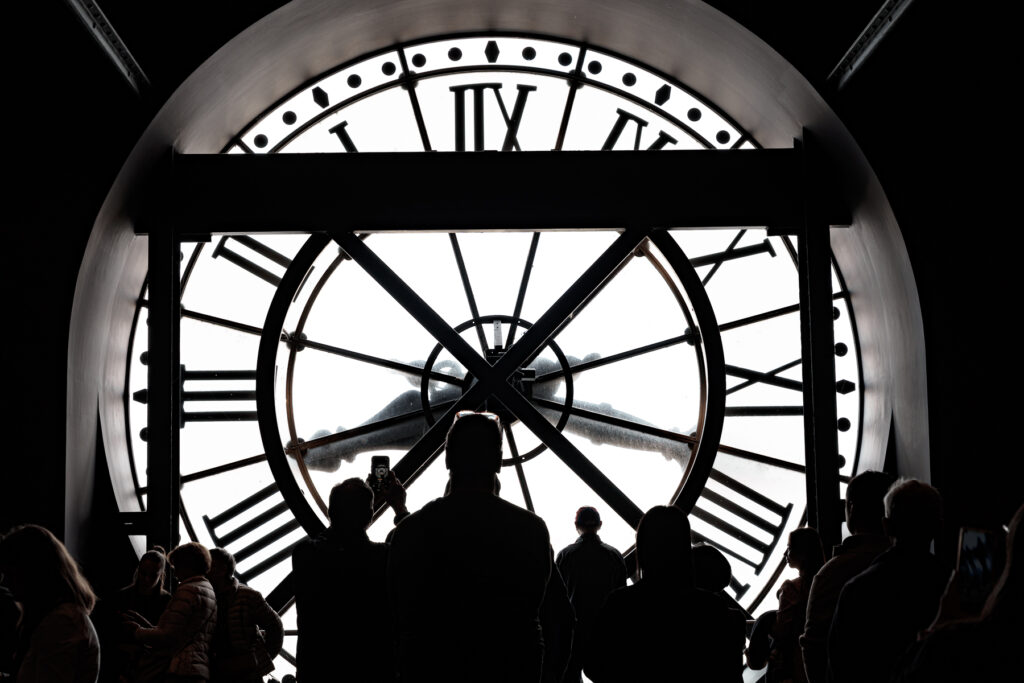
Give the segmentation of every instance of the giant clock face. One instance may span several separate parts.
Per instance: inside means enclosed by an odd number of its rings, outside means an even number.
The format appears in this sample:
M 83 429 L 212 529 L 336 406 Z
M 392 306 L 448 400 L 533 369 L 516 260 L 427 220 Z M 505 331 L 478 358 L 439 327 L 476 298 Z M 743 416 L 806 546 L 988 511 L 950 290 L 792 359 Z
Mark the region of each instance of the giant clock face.
M 697 497 L 690 517 L 695 535 L 721 547 L 733 564 L 733 594 L 754 613 L 773 606 L 773 588 L 784 576 L 785 534 L 800 524 L 806 508 L 796 245 L 758 229 L 669 231 L 633 240 L 629 232 L 493 233 L 481 232 L 247 236 L 221 236 L 183 248 L 181 348 L 184 416 L 181 434 L 182 536 L 234 551 L 241 578 L 286 608 L 291 546 L 325 524 L 329 488 L 348 477 L 366 477 L 372 455 L 386 454 L 409 487 L 409 508 L 414 510 L 443 492 L 447 474 L 435 448 L 446 410 L 486 406 L 504 416 L 507 436 L 501 495 L 545 517 L 556 550 L 574 540 L 573 513 L 579 505 L 596 505 L 605 520 L 602 538 L 625 552 L 632 547 L 637 513 L 685 494 Z M 531 150 L 755 148 L 757 143 L 711 102 L 661 73 L 592 46 L 533 36 L 487 35 L 419 41 L 369 55 L 309 82 L 270 107 L 223 151 L 230 154 L 309 152 Z M 860 379 L 855 330 L 839 272 L 833 272 L 841 476 L 853 472 L 860 429 Z M 145 324 L 135 325 L 127 407 L 138 493 L 145 499 Z M 401 201 L 403 185 L 417 182 L 397 167 L 380 181 Z M 380 541 L 393 524 L 389 513 L 375 520 L 369 534 Z M 709 388 L 725 379 L 724 407 L 709 398 Z M 143 291 L 137 320 L 146 318 Z M 284 657 L 295 650 L 292 630 Z M 294 630 L 294 609 L 283 615 Z

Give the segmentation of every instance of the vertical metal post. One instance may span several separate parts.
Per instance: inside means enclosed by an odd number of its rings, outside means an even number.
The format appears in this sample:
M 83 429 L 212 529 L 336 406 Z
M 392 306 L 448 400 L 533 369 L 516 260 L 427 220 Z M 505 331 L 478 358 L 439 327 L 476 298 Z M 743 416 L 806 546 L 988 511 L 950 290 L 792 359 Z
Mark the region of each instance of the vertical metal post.
M 801 190 L 805 209 L 804 221 L 798 232 L 798 252 L 803 382 L 803 393 L 808 523 L 819 531 L 825 549 L 831 548 L 841 540 L 839 509 L 839 474 L 831 264 L 830 227 L 818 207 L 823 196 L 821 185 L 821 166 L 811 134 L 805 128 L 803 143 L 796 143 L 803 151 L 803 181 Z
M 159 215 L 149 231 L 148 330 L 149 340 L 147 426 L 147 461 L 148 483 L 147 516 L 147 542 L 149 546 L 158 544 L 169 550 L 177 545 L 179 536 L 180 476 L 179 450 L 180 390 L 179 370 L 180 288 L 180 243 L 173 222 Z

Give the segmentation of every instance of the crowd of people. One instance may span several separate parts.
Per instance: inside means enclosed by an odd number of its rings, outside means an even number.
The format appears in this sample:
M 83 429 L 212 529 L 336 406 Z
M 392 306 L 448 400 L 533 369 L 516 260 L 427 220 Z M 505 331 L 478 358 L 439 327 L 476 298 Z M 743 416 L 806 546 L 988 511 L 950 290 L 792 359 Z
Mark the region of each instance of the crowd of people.
M 581 506 L 574 519 L 578 539 L 555 555 L 544 520 L 498 496 L 503 441 L 500 420 L 491 413 L 459 412 L 448 433 L 445 461 L 450 477 L 446 493 L 412 514 L 405 507 L 405 490 L 393 474 L 377 493 L 362 479 L 347 479 L 330 492 L 328 530 L 297 545 L 292 556 L 298 629 L 296 681 L 581 683 L 583 674 L 595 683 L 669 680 L 740 683 L 744 662 L 768 683 L 914 683 L 926 681 L 1005 681 L 1007 672 L 1019 666 L 1014 648 L 1021 638 L 1023 505 L 1009 523 L 1004 570 L 979 614 L 965 613 L 957 601 L 958 575 L 943 568 L 929 550 L 942 525 L 942 501 L 937 489 L 917 480 L 898 480 L 879 472 L 864 472 L 850 480 L 845 501 L 849 535 L 827 557 L 816 529 L 805 527 L 790 532 L 785 557 L 798 576 L 781 583 L 777 607 L 752 620 L 726 591 L 732 573 L 727 558 L 712 545 L 692 544 L 689 518 L 679 507 L 657 505 L 643 516 L 636 530 L 636 572 L 632 579 L 621 552 L 600 540 L 601 516 L 595 507 Z M 65 546 L 45 528 L 25 524 L 0 537 L 0 673 L 21 682 L 259 682 L 272 672 L 284 635 L 281 619 L 260 593 L 237 581 L 232 553 L 193 542 L 172 549 L 153 548 L 141 557 L 132 584 L 99 601 Z M 371 542 L 366 532 L 375 508 L 386 502 L 394 508 L 396 525 L 384 543 Z

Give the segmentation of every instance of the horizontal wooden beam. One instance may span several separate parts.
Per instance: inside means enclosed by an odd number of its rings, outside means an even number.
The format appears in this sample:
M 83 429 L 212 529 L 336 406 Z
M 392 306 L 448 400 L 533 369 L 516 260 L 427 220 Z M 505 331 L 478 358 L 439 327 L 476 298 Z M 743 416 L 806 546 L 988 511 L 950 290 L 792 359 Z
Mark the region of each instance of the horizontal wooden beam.
M 172 155 L 154 206 L 163 207 L 184 239 L 217 233 L 306 232 L 343 228 L 362 231 L 423 230 L 527 230 L 618 229 L 625 227 L 735 227 L 764 226 L 785 234 L 802 224 L 805 209 L 802 150 L 797 148 L 764 150 L 525 152 L 441 152 L 421 153 Z M 834 202 L 824 210 L 833 225 L 849 224 L 847 210 Z M 139 233 L 159 222 L 139 221 Z

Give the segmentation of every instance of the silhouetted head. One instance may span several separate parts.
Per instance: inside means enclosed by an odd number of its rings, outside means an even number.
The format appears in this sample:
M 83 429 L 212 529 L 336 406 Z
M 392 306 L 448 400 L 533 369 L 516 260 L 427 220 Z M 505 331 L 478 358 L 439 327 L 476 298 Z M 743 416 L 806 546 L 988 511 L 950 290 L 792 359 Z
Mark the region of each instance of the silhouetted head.
M 981 614 L 982 619 L 1002 617 L 1015 623 L 1019 623 L 1021 605 L 1024 601 L 1024 530 L 1020 529 L 1024 521 L 1024 505 L 1021 505 L 1009 523 L 1007 539 L 1006 560 L 1003 571 L 984 607 Z
M 166 559 L 164 549 L 160 546 L 155 546 L 143 554 L 134 573 L 133 585 L 137 591 L 146 594 L 159 590 L 163 583 L 166 571 Z
M 803 527 L 793 530 L 789 535 L 786 555 L 789 565 L 798 570 L 802 576 L 813 577 L 824 563 L 825 559 L 820 536 L 817 530 L 811 527 Z
M 198 576 L 204 576 L 209 572 L 211 564 L 211 558 L 209 550 L 201 544 L 196 542 L 189 542 L 176 547 L 168 554 L 167 559 L 178 578 L 182 580 Z
M 728 585 L 731 579 L 731 566 L 725 555 L 713 546 L 702 543 L 698 543 L 692 547 L 692 559 L 694 567 L 694 579 L 696 587 L 709 592 L 718 592 L 724 590 Z
M 463 411 L 458 413 L 447 434 L 445 463 L 454 481 L 489 482 L 489 488 L 493 486 L 493 476 L 500 471 L 501 465 L 503 441 L 501 422 L 496 414 L 484 412 Z
M 595 533 L 601 529 L 602 523 L 599 513 L 596 508 L 588 506 L 578 508 L 575 518 L 575 527 L 579 533 Z
M 211 566 L 207 576 L 216 592 L 221 592 L 230 587 L 232 583 L 231 579 L 235 571 L 236 565 L 236 561 L 232 553 L 223 548 L 210 548 Z
M 329 500 L 329 515 L 332 527 L 347 531 L 362 531 L 368 527 L 373 515 L 373 491 L 365 481 L 359 478 L 350 478 L 338 484 L 331 489 Z
M 77 564 L 65 547 L 49 530 L 37 525 L 25 525 L 14 528 L 0 540 L 0 571 L 4 576 L 4 582 L 27 612 L 41 614 L 60 603 L 69 602 L 77 604 L 90 612 L 97 600 L 89 583 L 81 573 Z
M 637 529 L 636 537 L 637 557 L 642 579 L 663 582 L 669 582 L 680 587 L 694 587 L 690 524 L 686 515 L 681 509 L 674 506 L 654 506 L 642 517 Z
M 943 515 L 941 494 L 933 487 L 916 479 L 899 479 L 891 486 L 884 499 L 886 516 L 885 523 L 887 533 L 898 544 L 906 546 L 927 547 L 941 530 Z
M 885 515 L 884 497 L 896 478 L 892 475 L 878 471 L 865 471 L 850 479 L 846 493 L 846 514 L 847 526 L 851 534 L 884 534 L 883 520 Z

